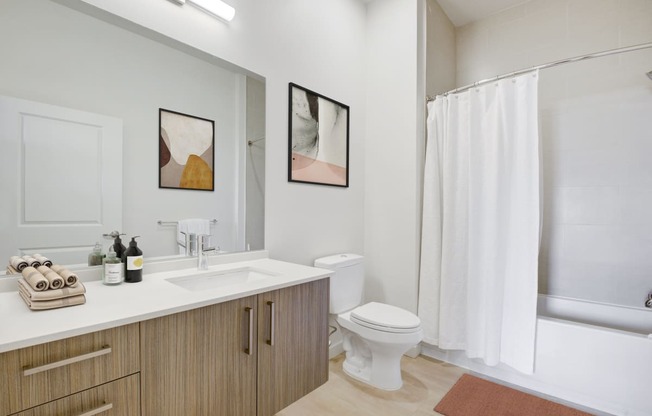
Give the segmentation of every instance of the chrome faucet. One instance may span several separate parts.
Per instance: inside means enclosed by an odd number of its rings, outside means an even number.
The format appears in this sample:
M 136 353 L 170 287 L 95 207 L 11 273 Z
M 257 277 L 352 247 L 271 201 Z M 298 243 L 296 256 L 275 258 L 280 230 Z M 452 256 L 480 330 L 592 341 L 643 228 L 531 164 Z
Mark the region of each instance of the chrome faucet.
M 192 233 L 188 233 L 181 231 L 179 232 L 184 235 L 185 239 L 183 244 L 179 243 L 185 250 L 185 256 L 195 256 L 196 249 L 197 243 L 197 238 L 196 234 Z
M 652 293 L 651 291 L 648 295 L 648 298 L 645 303 L 645 307 L 648 308 L 652 308 Z
M 204 238 L 210 236 L 202 234 L 198 234 L 197 237 L 197 242 L 198 264 L 198 270 L 208 270 L 208 255 L 205 253 L 217 251 L 214 247 L 204 248 Z

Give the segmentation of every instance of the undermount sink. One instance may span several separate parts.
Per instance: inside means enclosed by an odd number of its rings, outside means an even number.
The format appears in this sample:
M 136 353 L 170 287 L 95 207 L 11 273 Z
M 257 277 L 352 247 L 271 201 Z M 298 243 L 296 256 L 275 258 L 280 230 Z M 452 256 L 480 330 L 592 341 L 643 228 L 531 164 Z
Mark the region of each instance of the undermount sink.
M 191 291 L 201 291 L 215 289 L 229 286 L 249 283 L 265 279 L 271 277 L 278 276 L 278 273 L 273 272 L 258 268 L 247 266 L 242 268 L 224 270 L 208 271 L 188 276 L 175 277 L 166 279 L 169 282 L 176 285 Z

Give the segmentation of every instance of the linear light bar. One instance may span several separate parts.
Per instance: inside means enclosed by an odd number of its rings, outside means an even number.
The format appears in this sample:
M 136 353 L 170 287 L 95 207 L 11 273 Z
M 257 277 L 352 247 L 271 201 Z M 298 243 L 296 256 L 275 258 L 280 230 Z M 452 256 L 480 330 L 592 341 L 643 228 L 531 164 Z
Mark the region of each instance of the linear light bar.
M 235 14 L 235 9 L 231 6 L 225 3 L 220 0 L 188 0 L 188 2 L 194 5 L 203 11 L 214 16 L 225 20 L 230 21 L 234 18 Z

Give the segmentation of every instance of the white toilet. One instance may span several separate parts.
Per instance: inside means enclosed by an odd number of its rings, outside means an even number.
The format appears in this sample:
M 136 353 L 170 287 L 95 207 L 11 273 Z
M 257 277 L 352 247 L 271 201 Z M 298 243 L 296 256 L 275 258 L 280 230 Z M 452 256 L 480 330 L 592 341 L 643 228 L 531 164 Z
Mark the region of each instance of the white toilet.
M 343 337 L 343 346 L 346 353 L 346 359 L 343 366 L 345 373 L 356 379 L 378 388 L 386 390 L 396 390 L 401 388 L 402 382 L 400 363 L 402 355 L 421 341 L 423 336 L 419 318 L 410 312 L 394 306 L 373 302 L 360 306 L 363 291 L 364 275 L 363 257 L 355 254 L 340 254 L 317 259 L 314 266 L 335 271 L 330 278 L 330 314 L 337 314 L 336 322 L 340 325 Z

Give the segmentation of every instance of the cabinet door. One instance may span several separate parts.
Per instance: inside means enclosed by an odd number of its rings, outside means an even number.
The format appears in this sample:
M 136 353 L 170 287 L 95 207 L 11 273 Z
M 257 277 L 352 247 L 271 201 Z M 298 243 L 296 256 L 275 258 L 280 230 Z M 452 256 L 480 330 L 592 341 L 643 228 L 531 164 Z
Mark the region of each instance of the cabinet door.
M 256 415 L 256 331 L 255 296 L 254 296 L 141 322 L 141 399 L 143 416 L 184 415 L 239 416 Z
M 39 406 L 17 414 L 14 416 L 77 416 L 82 415 L 121 416 L 140 416 L 139 389 L 139 375 L 135 374 L 100 386 Z
M 271 416 L 321 385 L 328 380 L 328 328 L 329 278 L 316 281 L 258 295 L 259 333 L 258 352 L 259 356 L 258 373 L 258 416 Z

